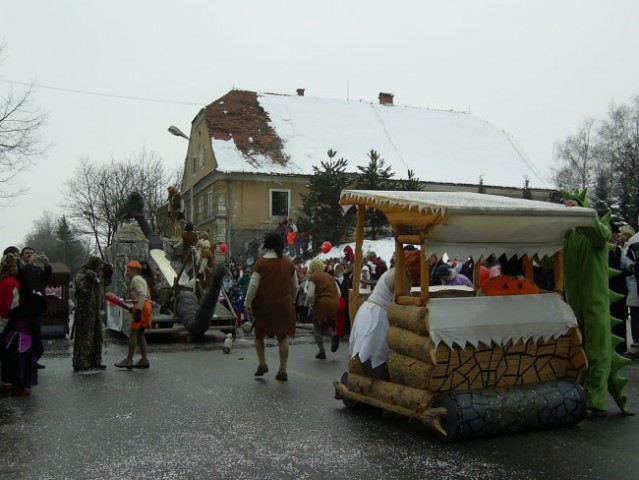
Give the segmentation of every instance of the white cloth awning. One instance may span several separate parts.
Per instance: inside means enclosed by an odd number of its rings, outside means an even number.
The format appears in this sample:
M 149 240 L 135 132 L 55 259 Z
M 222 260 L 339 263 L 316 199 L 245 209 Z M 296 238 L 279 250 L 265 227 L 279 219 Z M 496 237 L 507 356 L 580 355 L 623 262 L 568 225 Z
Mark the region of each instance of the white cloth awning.
M 543 294 L 500 296 L 488 296 L 453 298 L 431 298 L 428 303 L 429 313 L 430 336 L 436 346 L 443 342 L 452 349 L 454 345 L 464 348 L 467 343 L 477 347 L 480 342 L 486 345 L 496 344 L 502 347 L 509 342 L 556 338 L 564 334 L 571 328 L 577 326 L 577 320 L 571 308 L 558 294 L 545 293 Z

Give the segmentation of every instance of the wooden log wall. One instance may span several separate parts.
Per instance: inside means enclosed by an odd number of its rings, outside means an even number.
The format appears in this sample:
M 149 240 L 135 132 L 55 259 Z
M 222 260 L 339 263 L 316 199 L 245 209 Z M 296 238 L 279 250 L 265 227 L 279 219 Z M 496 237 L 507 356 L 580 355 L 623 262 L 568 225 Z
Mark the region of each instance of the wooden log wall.
M 566 378 L 580 383 L 588 365 L 586 354 L 583 348 L 582 349 L 583 340 L 581 332 L 576 327 L 570 330 L 568 335 L 570 339 L 566 371 Z
M 542 383 L 567 377 L 568 361 L 571 343 L 570 335 L 565 335 L 556 339 L 533 341 L 510 343 L 502 347 L 494 345 L 488 346 L 481 344 L 476 348 L 470 345 L 463 348 L 449 349 L 445 344 L 440 344 L 437 349 L 437 363 L 432 372 L 429 385 L 435 391 L 465 391 L 497 386 L 498 387 Z
M 463 348 L 456 347 L 452 349 L 442 343 L 435 347 L 428 334 L 428 307 L 391 304 L 388 313 L 390 327 L 387 333 L 387 342 L 392 351 L 388 364 L 389 377 L 392 382 L 430 391 L 462 391 L 493 387 L 531 384 L 553 381 L 564 378 L 579 381 L 587 366 L 580 333 L 577 329 L 572 329 L 565 335 L 555 339 L 510 343 L 502 347 L 494 345 L 487 346 L 480 344 L 477 349 L 469 344 Z

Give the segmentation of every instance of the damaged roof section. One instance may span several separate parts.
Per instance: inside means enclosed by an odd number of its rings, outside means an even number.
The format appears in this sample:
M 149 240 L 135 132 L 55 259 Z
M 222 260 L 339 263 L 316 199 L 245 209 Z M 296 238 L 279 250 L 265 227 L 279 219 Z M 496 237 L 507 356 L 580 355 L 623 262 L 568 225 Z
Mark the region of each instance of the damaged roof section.
M 210 137 L 215 140 L 227 141 L 233 140 L 235 146 L 249 164 L 256 168 L 260 167 L 260 159 L 268 158 L 274 163 L 284 167 L 288 164 L 289 157 L 283 153 L 283 142 L 271 125 L 269 115 L 259 103 L 256 92 L 236 90 L 232 90 L 212 103 L 205 107 L 205 116 Z

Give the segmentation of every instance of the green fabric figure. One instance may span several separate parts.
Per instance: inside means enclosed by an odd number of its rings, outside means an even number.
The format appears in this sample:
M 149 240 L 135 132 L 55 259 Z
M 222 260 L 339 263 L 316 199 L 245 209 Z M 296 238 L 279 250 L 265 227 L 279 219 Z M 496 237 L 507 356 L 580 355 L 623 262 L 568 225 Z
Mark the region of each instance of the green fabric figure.
M 629 379 L 619 376 L 620 369 L 631 361 L 616 353 L 615 348 L 623 340 L 611 333 L 612 325 L 621 321 L 610 316 L 609 304 L 619 299 L 617 294 L 609 290 L 608 285 L 609 274 L 608 263 L 609 240 L 611 232 L 609 224 L 611 214 L 609 213 L 600 219 L 596 218 L 593 226 L 575 228 L 569 231 L 565 237 L 564 258 L 565 292 L 567 301 L 576 315 L 584 340 L 584 347 L 589 363 L 589 367 L 583 382 L 587 397 L 586 405 L 592 416 L 604 415 L 606 410 L 608 391 L 624 415 L 633 415 L 627 408 L 627 397 L 624 390 Z M 574 200 L 581 206 L 590 207 L 585 190 L 572 194 L 565 191 L 560 192 L 568 200 Z

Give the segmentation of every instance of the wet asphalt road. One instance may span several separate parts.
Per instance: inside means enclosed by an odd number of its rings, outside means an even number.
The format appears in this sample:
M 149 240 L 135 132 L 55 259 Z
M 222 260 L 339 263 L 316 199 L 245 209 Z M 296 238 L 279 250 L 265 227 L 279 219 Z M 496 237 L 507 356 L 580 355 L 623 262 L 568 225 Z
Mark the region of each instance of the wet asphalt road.
M 289 359 L 289 382 L 276 382 L 277 348 L 267 348 L 267 358 L 271 370 L 262 380 L 252 377 L 257 363 L 250 339 L 238 339 L 229 355 L 221 353 L 223 335 L 208 335 L 203 343 L 189 343 L 186 334 L 156 336 L 150 340 L 150 370 L 120 371 L 112 367 L 125 353 L 125 338 L 107 333 L 105 344 L 105 362 L 110 366 L 105 372 L 82 374 L 72 372 L 68 340 L 48 340 L 39 384 L 28 398 L 0 397 L 0 479 L 404 479 L 635 479 L 639 464 L 636 452 L 639 418 L 613 415 L 599 421 L 586 420 L 571 428 L 444 444 L 417 423 L 373 409 L 345 409 L 341 402 L 334 400 L 332 383 L 346 369 L 347 349 L 345 344 L 325 361 L 315 360 L 316 349 L 307 330 L 296 338 Z M 639 364 L 636 360 L 625 372 L 631 379 L 629 394 L 634 411 L 639 411 Z

